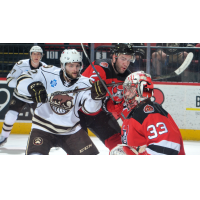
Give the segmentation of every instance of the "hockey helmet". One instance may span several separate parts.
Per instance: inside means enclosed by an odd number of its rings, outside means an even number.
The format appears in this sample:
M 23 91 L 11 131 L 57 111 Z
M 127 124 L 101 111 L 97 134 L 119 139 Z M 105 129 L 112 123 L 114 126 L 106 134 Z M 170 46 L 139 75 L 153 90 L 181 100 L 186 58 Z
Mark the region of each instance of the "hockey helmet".
M 81 66 L 80 69 L 78 78 L 80 77 L 80 73 L 83 66 L 82 60 L 82 56 L 77 50 L 73 49 L 65 49 L 62 53 L 60 58 L 61 66 L 62 71 L 63 69 L 64 74 L 67 78 L 71 80 L 72 79 L 68 77 L 66 73 L 66 69 L 65 66 L 68 62 L 69 63 L 79 62 Z
M 124 82 L 123 87 L 123 96 L 128 109 L 129 110 L 133 109 L 136 106 L 142 101 L 153 96 L 153 85 L 151 77 L 152 76 L 142 71 L 137 71 L 139 72 L 135 72 L 129 75 Z
M 132 44 L 130 43 L 119 43 L 117 44 L 116 44 L 114 48 L 111 50 L 113 54 L 114 54 L 118 57 L 120 54 L 127 55 L 131 55 L 132 57 L 132 62 L 136 61 L 135 60 L 135 52 Z
M 37 52 L 41 53 L 42 57 L 41 55 L 41 59 L 43 56 L 43 51 L 41 47 L 39 46 L 33 46 L 30 50 L 30 57 L 33 52 Z

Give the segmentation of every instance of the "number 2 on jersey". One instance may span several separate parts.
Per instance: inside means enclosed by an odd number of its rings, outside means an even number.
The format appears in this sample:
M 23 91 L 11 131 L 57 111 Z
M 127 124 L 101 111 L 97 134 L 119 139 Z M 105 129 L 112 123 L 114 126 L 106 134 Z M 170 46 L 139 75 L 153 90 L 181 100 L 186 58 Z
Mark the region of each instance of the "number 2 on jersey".
M 149 139 L 153 139 L 158 137 L 158 135 L 161 135 L 168 132 L 166 125 L 162 122 L 160 122 L 155 125 L 157 126 L 151 125 L 147 127 L 147 131 L 149 131 L 151 135 L 152 134 L 154 135 L 148 136 Z M 158 127 L 164 131 L 161 131 L 157 132 L 156 128 L 158 128 Z

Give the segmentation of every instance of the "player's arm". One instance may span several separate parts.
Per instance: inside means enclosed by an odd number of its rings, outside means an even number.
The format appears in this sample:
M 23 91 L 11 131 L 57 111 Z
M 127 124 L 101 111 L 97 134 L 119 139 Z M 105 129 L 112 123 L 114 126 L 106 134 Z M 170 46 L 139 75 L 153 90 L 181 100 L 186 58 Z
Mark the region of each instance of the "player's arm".
M 45 103 L 47 100 L 47 95 L 46 90 L 44 86 L 44 79 L 43 77 L 41 67 L 40 69 L 36 69 L 28 71 L 27 73 L 23 73 L 17 80 L 17 86 L 15 91 L 15 95 L 22 99 L 26 99 L 28 98 L 32 100 L 33 102 L 40 103 L 40 102 Z
M 147 154 L 152 155 L 178 155 L 180 151 L 181 147 L 181 142 L 180 144 L 181 139 L 181 135 L 179 129 L 176 129 L 176 124 L 171 121 L 170 118 L 162 115 L 154 114 L 156 115 L 150 114 L 149 114 L 148 118 L 147 118 L 144 126 L 146 130 L 145 135 L 145 137 L 147 142 L 147 146 L 146 150 Z
M 7 81 L 8 87 L 12 88 L 16 88 L 17 80 L 17 78 L 24 72 L 18 67 L 20 66 L 16 63 L 12 69 L 7 76 Z
M 94 82 L 98 80 L 99 80 L 99 79 L 96 73 L 90 64 L 85 71 L 84 71 L 82 75 L 89 78 Z M 95 69 L 96 69 L 99 75 L 102 79 L 102 80 L 106 80 L 106 74 L 102 67 L 98 65 L 94 65 Z M 92 63 L 94 64 L 94 62 Z
M 94 84 L 92 84 L 92 89 L 85 92 L 84 93 L 83 97 L 82 97 L 81 101 L 82 109 L 81 107 L 82 112 L 83 112 L 90 115 L 96 114 L 101 110 L 102 104 L 102 99 L 105 98 L 106 92 L 106 91 L 102 83 L 98 80 L 99 81 L 94 82 Z

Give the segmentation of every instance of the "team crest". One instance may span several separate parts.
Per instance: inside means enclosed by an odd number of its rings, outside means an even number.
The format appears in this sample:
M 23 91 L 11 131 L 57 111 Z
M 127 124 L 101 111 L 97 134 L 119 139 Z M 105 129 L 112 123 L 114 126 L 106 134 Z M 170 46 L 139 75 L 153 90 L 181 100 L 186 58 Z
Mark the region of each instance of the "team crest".
M 33 143 L 34 145 L 39 146 L 43 144 L 43 139 L 40 137 L 36 137 L 35 139 L 34 137 Z
M 105 68 L 108 68 L 109 64 L 106 62 L 101 62 L 100 65 L 101 66 Z
M 150 113 L 154 112 L 154 107 L 150 105 L 146 105 L 144 108 L 144 112 L 146 113 Z
M 121 101 L 123 97 L 123 86 L 121 85 L 115 85 L 115 87 L 114 85 L 112 89 L 113 97 L 115 97 L 115 101 Z
M 73 97 L 72 97 L 67 94 L 63 92 L 56 92 L 52 94 L 50 98 L 50 104 L 51 108 L 53 111 L 54 112 L 59 115 L 64 115 L 66 114 L 74 107 L 73 102 Z

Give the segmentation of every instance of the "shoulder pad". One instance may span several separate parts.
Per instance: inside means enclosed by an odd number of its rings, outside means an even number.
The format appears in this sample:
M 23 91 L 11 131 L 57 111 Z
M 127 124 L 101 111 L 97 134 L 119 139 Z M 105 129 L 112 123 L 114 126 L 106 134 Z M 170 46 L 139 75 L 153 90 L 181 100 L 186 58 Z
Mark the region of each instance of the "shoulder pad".
M 131 117 L 138 121 L 141 125 L 142 124 L 144 120 L 148 117 L 149 114 L 154 113 L 158 113 L 162 115 L 167 117 L 168 113 L 162 108 L 162 106 L 154 102 L 152 102 L 147 99 L 147 100 L 142 101 L 137 107 L 136 105 L 136 108 L 132 111 L 131 112 L 128 116 L 127 118 L 131 118 Z

